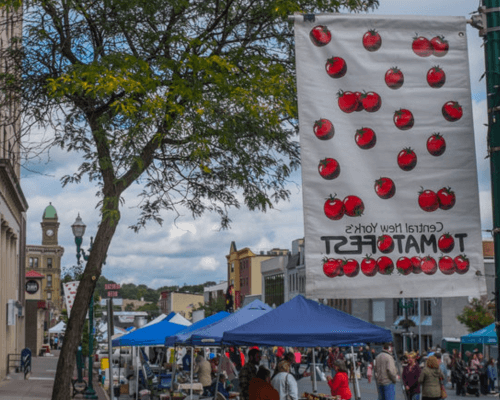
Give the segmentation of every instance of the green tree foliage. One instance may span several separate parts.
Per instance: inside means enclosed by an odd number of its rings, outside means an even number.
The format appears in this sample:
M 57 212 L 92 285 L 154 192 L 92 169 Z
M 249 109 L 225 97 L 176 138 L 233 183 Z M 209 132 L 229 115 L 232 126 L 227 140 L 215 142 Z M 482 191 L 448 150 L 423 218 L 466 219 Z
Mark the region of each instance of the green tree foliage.
M 205 317 L 207 317 L 217 313 L 221 311 L 225 311 L 226 303 L 226 301 L 225 296 L 220 296 L 213 300 L 207 304 L 203 304 L 199 303 L 198 307 L 197 307 L 192 311 L 200 310 L 204 310 L 205 312 Z
M 299 162 L 299 147 L 294 137 L 297 129 L 293 28 L 287 17 L 295 12 L 310 13 L 366 10 L 377 4 L 376 0 L 232 0 L 205 1 L 185 0 L 98 0 L 94 1 L 28 0 L 3 0 L 0 4 L 12 11 L 22 5 L 23 39 L 15 38 L 0 58 L 12 60 L 7 71 L 0 75 L 0 91 L 19 96 L 27 129 L 33 125 L 54 135 L 47 143 L 79 154 L 84 159 L 78 168 L 63 178 L 63 185 L 89 179 L 97 185 L 101 219 L 93 247 L 80 283 L 57 369 L 52 400 L 67 400 L 70 396 L 70 382 L 75 363 L 74 356 L 83 327 L 87 308 L 120 218 L 124 193 L 136 182 L 142 189 L 135 206 L 140 210 L 133 228 L 137 230 L 151 220 L 162 223 L 161 211 L 168 210 L 176 217 L 187 210 L 194 218 L 209 210 L 219 214 L 222 228 L 230 224 L 229 209 L 246 205 L 249 209 L 267 211 L 276 201 L 288 199 L 287 180 Z M 6 107 L 12 103 L 12 97 L 4 96 Z
M 491 310 L 489 310 L 484 299 L 473 298 L 471 305 L 464 307 L 461 313 L 457 317 L 458 321 L 466 326 L 469 332 L 474 332 L 483 328 L 491 324 L 495 321 L 494 315 Z

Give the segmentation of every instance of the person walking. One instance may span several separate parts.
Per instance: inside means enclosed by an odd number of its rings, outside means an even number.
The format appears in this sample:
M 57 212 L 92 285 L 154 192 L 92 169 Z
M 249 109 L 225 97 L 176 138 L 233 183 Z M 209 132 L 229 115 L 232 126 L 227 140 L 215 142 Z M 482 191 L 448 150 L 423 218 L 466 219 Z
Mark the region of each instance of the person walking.
M 418 381 L 421 385 L 422 400 L 441 400 L 441 384 L 444 379 L 444 377 L 439 367 L 439 363 L 438 359 L 434 356 L 430 356 L 427 360 L 426 365 L 419 376 Z
M 293 376 L 289 373 L 290 369 L 290 364 L 287 360 L 282 360 L 278 365 L 278 374 L 272 379 L 271 383 L 274 388 L 278 391 L 280 396 L 280 400 L 286 400 L 289 395 L 288 399 L 298 400 L 298 386 L 296 381 Z
M 294 361 L 293 368 L 294 366 L 295 375 L 296 379 L 299 379 L 300 375 L 300 368 L 302 360 L 302 355 L 298 348 L 295 348 L 294 351 Z
M 397 372 L 394 359 L 392 355 L 392 346 L 388 343 L 384 343 L 382 352 L 376 357 L 374 370 L 375 374 L 375 378 L 379 394 L 379 400 L 395 400 L 395 384 L 397 380 Z
M 487 368 L 488 388 L 488 392 L 491 393 L 496 393 L 495 388 L 495 384 L 498 374 L 498 373 L 495 361 L 493 358 L 490 358 L 488 362 Z
M 416 356 L 417 356 L 415 352 L 410 352 L 407 357 L 407 365 L 403 368 L 402 378 L 406 393 L 409 400 L 419 400 L 420 394 L 420 385 L 418 381 L 421 371 L 420 367 L 416 361 Z
M 336 372 L 335 377 L 327 376 L 327 382 L 331 390 L 331 396 L 341 396 L 341 400 L 350 400 L 352 396 L 349 386 L 349 380 L 347 371 L 347 367 L 344 361 L 340 360 L 336 360 L 334 364 L 334 368 Z
M 198 381 L 202 384 L 203 388 L 203 395 L 208 396 L 211 394 L 211 387 L 212 383 L 211 372 L 211 365 L 202 355 L 198 355 L 195 360 L 195 363 L 193 372 L 198 374 Z
M 257 376 L 258 369 L 261 359 L 261 352 L 257 349 L 251 349 L 248 353 L 248 361 L 241 369 L 239 373 L 239 377 L 240 397 L 241 400 L 249 400 L 249 387 L 251 380 Z
M 464 387 L 465 383 L 465 379 L 467 371 L 467 365 L 462 358 L 462 353 L 458 352 L 455 358 L 454 368 L 453 373 L 454 371 L 454 376 L 456 388 L 456 396 L 465 395 L 465 389 Z

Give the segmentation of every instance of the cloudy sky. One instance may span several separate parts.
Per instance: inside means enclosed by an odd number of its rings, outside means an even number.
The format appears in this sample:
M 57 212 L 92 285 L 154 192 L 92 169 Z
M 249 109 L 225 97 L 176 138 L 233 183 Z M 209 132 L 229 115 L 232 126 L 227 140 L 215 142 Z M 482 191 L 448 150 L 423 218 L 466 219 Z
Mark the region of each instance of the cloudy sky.
M 165 213 L 163 227 L 152 223 L 135 235 L 128 227 L 136 221 L 138 213 L 136 195 L 142 190 L 138 185 L 131 187 L 127 193 L 122 211 L 122 219 L 113 239 L 103 271 L 104 276 L 119 283 L 145 284 L 152 288 L 168 285 L 199 284 L 209 280 L 218 282 L 226 279 L 226 259 L 231 241 L 235 242 L 238 249 L 248 247 L 256 252 L 279 248 L 291 248 L 292 241 L 303 236 L 302 194 L 300 172 L 297 172 L 289 186 L 292 196 L 290 202 L 281 203 L 268 213 L 253 213 L 244 209 L 232 210 L 230 215 L 233 222 L 230 230 L 220 231 L 217 216 L 208 214 L 194 221 L 187 212 L 174 221 L 174 216 Z M 62 176 L 76 170 L 78 165 L 76 158 L 73 154 L 58 150 L 46 155 L 22 171 L 22 187 L 29 204 L 28 219 L 28 244 L 40 244 L 42 238 L 40 224 L 44 209 L 51 202 L 57 210 L 60 224 L 59 233 L 59 243 L 66 249 L 62 262 L 63 268 L 72 266 L 76 263 L 74 241 L 70 227 L 79 213 L 87 226 L 84 247 L 88 246 L 90 237 L 96 234 L 99 213 L 95 208 L 97 200 L 95 196 L 96 188 L 88 182 L 62 187 L 59 180 Z M 476 29 L 468 27 L 469 59 L 470 64 L 477 161 L 479 178 L 483 237 L 492 237 L 485 231 L 491 228 L 491 211 L 489 163 L 486 157 L 486 109 L 485 80 L 479 81 L 484 71 L 484 50 Z M 400 15 L 411 14 L 422 15 L 463 16 L 467 18 L 479 5 L 479 0 L 421 0 L 414 2 L 395 0 L 380 0 L 380 6 L 374 13 L 382 15 Z M 30 170 L 42 171 L 43 174 L 30 172 Z

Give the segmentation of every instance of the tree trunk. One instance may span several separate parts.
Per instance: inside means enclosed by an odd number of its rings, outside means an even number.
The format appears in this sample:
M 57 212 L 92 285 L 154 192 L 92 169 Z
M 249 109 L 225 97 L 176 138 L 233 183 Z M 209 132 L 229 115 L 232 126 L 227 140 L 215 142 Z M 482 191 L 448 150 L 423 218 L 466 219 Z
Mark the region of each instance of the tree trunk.
M 85 320 L 91 297 L 94 291 L 97 281 L 101 274 L 102 268 L 108 249 L 117 227 L 119 220 L 119 214 L 117 206 L 114 215 L 116 219 L 102 218 L 92 249 L 76 294 L 74 305 L 72 309 L 66 330 L 62 348 L 58 362 L 57 367 L 56 375 L 53 388 L 52 400 L 67 400 L 71 398 L 71 380 L 74 375 L 77 349 L 81 342 L 81 334 Z

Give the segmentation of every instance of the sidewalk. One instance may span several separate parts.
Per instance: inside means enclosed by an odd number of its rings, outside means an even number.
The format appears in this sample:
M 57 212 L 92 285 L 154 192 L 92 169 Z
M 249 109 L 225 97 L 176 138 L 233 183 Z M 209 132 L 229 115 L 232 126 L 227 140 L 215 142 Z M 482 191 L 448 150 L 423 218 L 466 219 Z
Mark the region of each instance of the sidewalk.
M 32 357 L 32 370 L 29 379 L 24 380 L 24 373 L 11 373 L 7 378 L 0 382 L 0 400 L 50 400 L 51 398 L 55 375 L 60 351 L 56 350 L 52 350 L 53 357 Z M 94 378 L 93 385 L 99 400 L 109 400 L 101 386 L 98 385 Z M 73 399 L 83 399 L 83 395 L 77 395 Z

